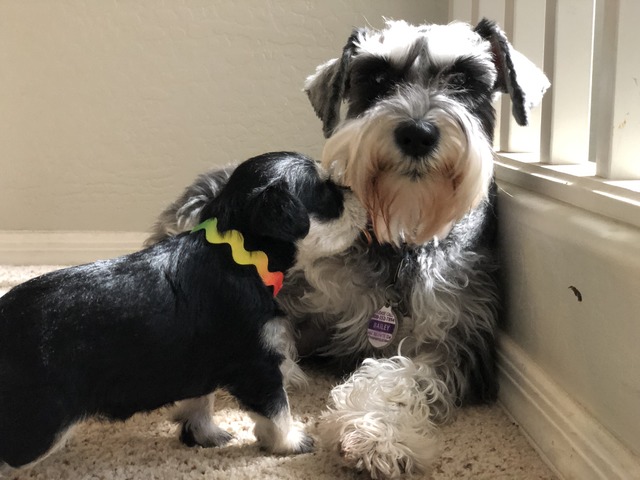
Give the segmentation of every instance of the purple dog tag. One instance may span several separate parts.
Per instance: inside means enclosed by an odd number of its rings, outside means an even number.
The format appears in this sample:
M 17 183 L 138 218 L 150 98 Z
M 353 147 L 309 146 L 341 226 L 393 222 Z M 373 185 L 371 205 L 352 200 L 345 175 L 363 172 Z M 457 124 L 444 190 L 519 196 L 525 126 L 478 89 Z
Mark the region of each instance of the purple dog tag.
M 367 333 L 370 344 L 376 348 L 382 348 L 388 346 L 392 341 L 396 330 L 397 324 L 396 316 L 395 315 L 389 306 L 384 306 L 373 314 L 369 321 Z

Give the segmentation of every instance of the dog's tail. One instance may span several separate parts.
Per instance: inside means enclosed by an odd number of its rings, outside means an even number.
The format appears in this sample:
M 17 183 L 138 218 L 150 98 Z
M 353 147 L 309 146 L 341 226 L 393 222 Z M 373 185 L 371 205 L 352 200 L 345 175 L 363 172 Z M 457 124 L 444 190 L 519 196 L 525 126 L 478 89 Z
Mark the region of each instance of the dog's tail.
M 191 229 L 200 223 L 200 213 L 205 205 L 218 195 L 226 183 L 236 165 L 230 165 L 224 168 L 210 171 L 197 177 L 193 184 L 186 188 L 182 195 L 162 212 L 152 229 L 150 237 L 144 242 L 144 246 L 150 246 L 166 238 Z

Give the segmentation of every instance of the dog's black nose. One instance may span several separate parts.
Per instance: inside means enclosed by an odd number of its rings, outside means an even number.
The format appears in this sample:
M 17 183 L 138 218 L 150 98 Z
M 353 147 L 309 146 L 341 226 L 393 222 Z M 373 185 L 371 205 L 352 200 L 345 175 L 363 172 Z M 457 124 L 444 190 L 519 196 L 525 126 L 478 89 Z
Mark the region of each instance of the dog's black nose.
M 408 156 L 417 157 L 423 157 L 429 154 L 436 146 L 439 139 L 439 131 L 437 127 L 431 123 L 424 121 L 416 122 L 412 121 L 402 123 L 395 129 L 394 133 L 396 142 L 401 151 Z

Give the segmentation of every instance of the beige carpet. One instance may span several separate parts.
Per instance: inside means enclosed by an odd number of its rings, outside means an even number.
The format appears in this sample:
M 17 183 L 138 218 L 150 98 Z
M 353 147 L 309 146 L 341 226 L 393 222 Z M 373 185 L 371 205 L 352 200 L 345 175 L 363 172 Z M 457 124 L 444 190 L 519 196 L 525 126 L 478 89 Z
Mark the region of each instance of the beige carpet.
M 9 473 L 7 478 L 14 480 L 30 479 L 49 480 L 59 479 L 80 480 L 152 479 L 165 480 L 189 479 L 242 480 L 329 480 L 352 479 L 365 480 L 367 476 L 342 468 L 337 454 L 322 448 L 311 454 L 288 457 L 266 455 L 255 446 L 252 431 L 252 423 L 231 397 L 223 395 L 217 403 L 215 418 L 221 427 L 234 434 L 236 438 L 226 447 L 218 449 L 186 448 L 176 438 L 176 426 L 167 420 L 167 409 L 135 417 L 124 423 L 105 423 L 90 421 L 78 426 L 65 447 L 29 470 Z M 464 408 L 455 422 L 442 428 L 443 454 L 430 479 L 454 479 L 493 480 L 497 479 L 550 480 L 556 478 L 527 442 L 516 424 L 497 406 Z M 311 388 L 304 392 L 290 392 L 293 415 L 306 424 L 311 434 L 317 429 L 317 420 L 324 406 L 331 386 L 337 380 L 324 373 L 313 371 Z M 16 284 L 54 267 L 0 267 L 0 295 Z

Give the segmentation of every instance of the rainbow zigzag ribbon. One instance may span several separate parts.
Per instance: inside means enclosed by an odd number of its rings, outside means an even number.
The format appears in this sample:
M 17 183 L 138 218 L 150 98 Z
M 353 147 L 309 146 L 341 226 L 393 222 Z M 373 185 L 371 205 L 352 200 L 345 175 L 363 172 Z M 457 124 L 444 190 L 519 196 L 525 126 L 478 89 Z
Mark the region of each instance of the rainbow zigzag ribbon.
M 209 243 L 216 244 L 229 244 L 232 251 L 232 258 L 237 264 L 244 265 L 254 265 L 258 273 L 266 286 L 272 286 L 274 298 L 282 287 L 284 276 L 282 272 L 271 272 L 268 268 L 268 256 L 262 251 L 248 251 L 244 246 L 244 237 L 238 230 L 230 230 L 220 234 L 217 228 L 217 218 L 211 218 L 201 223 L 191 231 L 194 232 L 201 230 L 205 230 L 206 239 Z

